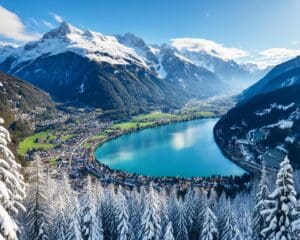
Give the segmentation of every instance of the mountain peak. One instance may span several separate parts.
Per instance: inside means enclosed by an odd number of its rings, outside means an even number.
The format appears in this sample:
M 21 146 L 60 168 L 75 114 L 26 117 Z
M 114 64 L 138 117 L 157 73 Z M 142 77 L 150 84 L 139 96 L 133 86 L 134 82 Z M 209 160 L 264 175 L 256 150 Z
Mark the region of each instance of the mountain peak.
M 82 30 L 79 29 L 68 23 L 64 21 L 65 22 L 61 22 L 59 26 L 45 34 L 43 37 L 44 38 L 50 38 L 61 37 L 65 37 L 69 34 L 82 34 Z
M 130 32 L 128 32 L 123 35 L 116 35 L 116 36 L 121 43 L 127 45 L 127 46 L 131 46 L 143 48 L 147 48 L 147 46 L 143 39 L 138 37 L 132 33 Z

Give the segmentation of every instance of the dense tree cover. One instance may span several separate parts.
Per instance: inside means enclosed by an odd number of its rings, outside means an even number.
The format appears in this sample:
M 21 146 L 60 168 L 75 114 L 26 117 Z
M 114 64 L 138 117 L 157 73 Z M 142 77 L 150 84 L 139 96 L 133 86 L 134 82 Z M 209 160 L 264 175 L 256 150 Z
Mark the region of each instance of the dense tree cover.
M 286 157 L 281 166 L 275 186 L 268 184 L 272 179 L 263 167 L 259 184 L 253 181 L 253 186 L 246 189 L 233 198 L 226 197 L 225 193 L 219 195 L 213 190 L 208 191 L 198 188 L 190 188 L 183 196 L 175 187 L 170 190 L 162 190 L 153 183 L 139 189 L 128 189 L 124 187 L 111 185 L 103 187 L 97 179 L 86 178 L 83 189 L 74 189 L 66 176 L 54 180 L 41 173 L 39 161 L 36 168 L 40 175 L 40 185 L 36 179 L 37 174 L 34 175 L 35 182 L 30 188 L 30 200 L 28 204 L 28 217 L 32 219 L 32 213 L 37 212 L 33 220 L 28 221 L 29 239 L 85 239 L 152 240 L 187 240 L 191 239 L 204 240 L 249 240 L 253 239 L 266 240 L 294 240 L 299 236 L 300 228 L 299 199 L 297 203 L 293 179 L 293 171 L 288 159 Z M 45 237 L 41 238 L 40 234 L 44 233 Z M 40 221 L 37 225 L 31 224 Z

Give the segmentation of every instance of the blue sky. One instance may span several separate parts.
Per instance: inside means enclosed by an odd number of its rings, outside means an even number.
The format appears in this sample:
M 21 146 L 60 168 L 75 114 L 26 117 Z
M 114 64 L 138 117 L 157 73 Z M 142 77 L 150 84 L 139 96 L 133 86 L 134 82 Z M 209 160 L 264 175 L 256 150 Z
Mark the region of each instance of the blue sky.
M 170 43 L 171 39 L 178 38 L 191 39 L 203 39 L 212 41 L 223 47 L 240 49 L 248 53 L 243 57 L 249 60 L 263 60 L 270 57 L 280 58 L 289 57 L 300 54 L 300 30 L 299 26 L 300 20 L 300 0 L 211 0 L 101 0 L 47 0 L 0 0 L 1 10 L 7 11 L 15 15 L 23 26 L 16 24 L 10 24 L 5 14 L 0 14 L 0 39 L 19 42 L 34 39 L 57 25 L 59 21 L 64 20 L 80 28 L 89 29 L 106 34 L 132 32 L 141 37 L 148 43 Z M 13 27 L 17 29 L 15 34 L 11 31 Z M 5 33 L 11 30 L 10 36 Z M 187 41 L 191 44 L 196 42 Z

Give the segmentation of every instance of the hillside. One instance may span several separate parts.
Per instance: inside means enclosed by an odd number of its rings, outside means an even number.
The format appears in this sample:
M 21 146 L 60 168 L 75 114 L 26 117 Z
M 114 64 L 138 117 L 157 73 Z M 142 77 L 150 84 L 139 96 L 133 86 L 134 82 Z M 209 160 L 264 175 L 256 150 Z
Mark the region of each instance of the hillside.
M 239 162 L 244 160 L 248 162 L 261 164 L 263 160 L 267 162 L 267 166 L 278 168 L 280 162 L 287 153 L 294 167 L 300 168 L 299 156 L 300 157 L 300 101 L 300 86 L 290 86 L 269 93 L 258 95 L 245 102 L 240 104 L 228 112 L 215 126 L 215 137 L 222 150 L 232 159 Z
M 8 75 L 0 71 L 0 115 L 5 121 L 5 125 L 10 131 L 12 135 L 13 145 L 14 150 L 18 142 L 23 138 L 31 133 L 31 122 L 38 117 L 38 118 L 42 118 L 44 115 L 48 115 L 56 111 L 55 106 L 48 94 L 33 86 L 28 83 L 14 77 Z
M 278 65 L 271 70 L 266 76 L 256 83 L 244 91 L 241 96 L 241 99 L 245 101 L 256 95 L 270 92 L 280 88 L 295 85 L 300 85 L 300 56 Z

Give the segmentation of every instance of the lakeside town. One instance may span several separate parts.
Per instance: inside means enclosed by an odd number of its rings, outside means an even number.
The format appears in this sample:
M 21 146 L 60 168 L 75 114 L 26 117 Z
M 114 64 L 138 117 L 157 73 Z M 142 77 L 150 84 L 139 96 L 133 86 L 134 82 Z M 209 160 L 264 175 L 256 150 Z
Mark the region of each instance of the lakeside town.
M 97 147 L 105 142 L 126 134 L 148 128 L 179 122 L 210 117 L 219 117 L 225 111 L 223 107 L 218 108 L 216 104 L 210 104 L 211 101 L 217 101 L 221 103 L 224 99 L 219 98 L 216 100 L 206 100 L 200 103 L 191 102 L 180 111 L 172 113 L 165 113 L 158 111 L 127 118 L 125 118 L 121 121 L 115 121 L 108 118 L 102 118 L 106 115 L 99 109 L 66 107 L 63 111 L 58 111 L 53 119 L 41 120 L 35 121 L 34 129 L 36 133 L 26 138 L 19 144 L 18 151 L 28 161 L 32 161 L 37 155 L 45 165 L 49 167 L 51 176 L 56 177 L 60 177 L 63 173 L 67 173 L 71 178 L 81 184 L 81 179 L 88 174 L 95 176 L 103 185 L 114 184 L 130 188 L 146 186 L 152 182 L 159 188 L 172 188 L 175 184 L 178 189 L 183 191 L 192 186 L 206 189 L 215 188 L 242 188 L 244 183 L 250 182 L 250 176 L 246 174 L 242 176 L 228 177 L 217 176 L 184 178 L 178 177 L 151 177 L 112 169 L 98 161 L 95 157 L 94 153 Z

